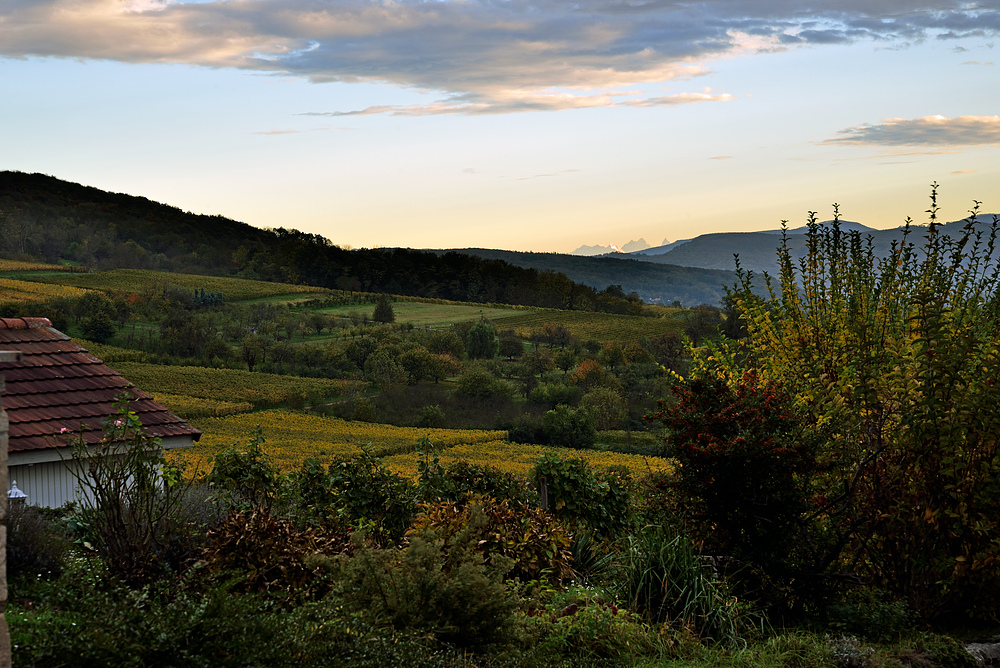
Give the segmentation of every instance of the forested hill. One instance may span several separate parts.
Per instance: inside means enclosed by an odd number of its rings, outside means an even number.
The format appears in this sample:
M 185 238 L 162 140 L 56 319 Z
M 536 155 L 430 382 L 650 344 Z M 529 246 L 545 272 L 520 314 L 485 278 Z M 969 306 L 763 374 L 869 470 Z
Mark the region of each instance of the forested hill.
M 610 256 L 592 257 L 553 253 L 537 253 L 471 248 L 457 251 L 484 258 L 502 260 L 508 263 L 541 271 L 553 271 L 566 274 L 571 280 L 588 285 L 620 285 L 626 293 L 635 292 L 645 301 L 669 304 L 675 300 L 689 306 L 701 304 L 717 305 L 723 294 L 723 286 L 735 284 L 735 271 L 680 266 L 639 259 L 635 256 L 620 254 Z M 731 254 L 729 267 L 735 267 Z M 775 251 L 773 244 L 771 251 L 772 257 Z M 433 251 L 440 254 L 446 251 Z
M 196 215 L 140 197 L 110 193 L 44 175 L 0 171 L 0 256 L 56 262 L 73 261 L 96 269 L 141 268 L 234 276 L 314 285 L 324 287 L 470 301 L 630 313 L 642 310 L 637 296 L 624 294 L 617 286 L 591 286 L 573 282 L 563 274 L 515 266 L 504 261 L 448 251 L 445 255 L 402 249 L 347 250 L 320 236 L 287 229 L 263 230 L 219 216 Z

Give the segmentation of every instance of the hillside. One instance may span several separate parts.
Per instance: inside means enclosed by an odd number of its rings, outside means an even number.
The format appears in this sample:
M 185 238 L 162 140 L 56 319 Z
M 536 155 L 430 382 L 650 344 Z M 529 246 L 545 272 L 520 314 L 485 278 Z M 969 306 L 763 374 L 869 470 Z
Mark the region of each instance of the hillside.
M 676 300 L 687 306 L 702 304 L 718 305 L 723 293 L 723 286 L 733 284 L 736 279 L 731 255 L 728 267 L 701 268 L 678 266 L 658 258 L 620 254 L 600 257 L 590 257 L 551 253 L 538 253 L 472 248 L 464 248 L 458 252 L 493 260 L 501 260 L 512 265 L 544 271 L 551 271 L 564 274 L 573 281 L 593 286 L 620 285 L 625 293 L 635 292 L 646 302 L 670 304 Z M 438 250 L 432 252 L 443 253 L 447 251 Z
M 44 175 L 0 171 L 0 257 L 82 265 L 95 269 L 146 269 L 238 277 L 353 291 L 378 292 L 461 301 L 623 312 L 636 308 L 628 300 L 613 294 L 598 294 L 607 285 L 575 283 L 565 276 L 454 252 L 438 254 L 402 249 L 346 249 L 323 237 L 288 229 L 264 230 L 218 216 L 197 215 L 143 198 L 106 192 Z
M 629 256 L 646 262 L 706 269 L 732 269 L 734 265 L 734 255 L 738 254 L 741 267 L 756 272 L 766 271 L 772 274 L 777 272 L 776 249 L 780 241 L 781 230 L 770 230 L 758 232 L 735 232 L 706 234 L 683 242 L 675 242 L 665 247 L 647 249 Z M 877 230 L 857 223 L 842 221 L 842 230 L 860 232 L 863 239 L 871 239 L 873 251 L 877 257 L 886 257 L 893 243 L 902 239 L 903 229 Z M 806 226 L 787 230 L 788 243 L 794 259 L 802 258 L 806 251 Z M 960 235 L 966 221 L 961 220 L 942 224 L 941 231 L 954 238 Z M 919 247 L 922 234 L 921 226 L 912 226 L 909 240 Z M 980 229 L 986 230 L 993 219 L 993 214 L 981 214 L 977 219 Z M 829 220 L 821 225 L 830 225 Z

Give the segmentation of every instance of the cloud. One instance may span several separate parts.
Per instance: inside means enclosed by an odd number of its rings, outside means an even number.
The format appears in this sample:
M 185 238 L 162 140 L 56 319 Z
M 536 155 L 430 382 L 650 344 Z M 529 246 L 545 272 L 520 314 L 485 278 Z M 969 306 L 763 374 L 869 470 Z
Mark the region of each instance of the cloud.
M 1000 144 L 1000 116 L 963 116 L 952 118 L 937 115 L 911 119 L 895 118 L 885 119 L 877 124 L 863 124 L 838 131 L 837 137 L 825 140 L 822 144 L 833 145 L 841 144 L 892 147 L 936 147 L 942 149 L 946 147 L 964 147 L 994 145 Z
M 725 155 L 720 155 L 718 156 L 714 156 L 707 158 L 710 160 L 727 160 L 735 158 L 733 157 L 735 156 Z
M 815 45 L 822 46 L 867 40 L 889 46 L 927 39 L 952 40 L 1000 33 L 1000 7 L 995 0 L 883 0 L 828 0 L 818 5 L 797 0 L 703 0 L 694 4 L 665 0 L 397 0 L 223 0 L 200 2 L 161 0 L 6 0 L 0 7 L 0 56 L 102 59 L 133 63 L 178 63 L 285 73 L 319 82 L 385 82 L 442 93 L 440 102 L 409 107 L 373 107 L 354 111 L 334 110 L 342 115 L 385 113 L 406 115 L 495 113 L 605 106 L 669 106 L 726 99 L 722 94 L 679 93 L 661 97 L 627 96 L 617 91 L 642 84 L 687 81 L 709 71 L 707 63 L 719 58 Z
M 400 116 L 421 116 L 441 114 L 477 115 L 534 111 L 554 111 L 585 108 L 626 106 L 643 107 L 673 106 L 711 101 L 730 101 L 734 96 L 724 93 L 718 94 L 707 91 L 699 93 L 681 93 L 673 95 L 643 98 L 619 99 L 635 94 L 624 92 L 596 93 L 554 93 L 550 92 L 524 93 L 517 91 L 492 91 L 485 93 L 471 93 L 432 103 L 416 105 L 379 105 L 351 111 L 319 112 L 305 112 L 299 115 L 312 116 L 330 116 L 334 117 L 385 114 Z
M 955 170 L 957 171 L 952 171 L 951 174 L 956 176 L 976 173 L 976 170 Z

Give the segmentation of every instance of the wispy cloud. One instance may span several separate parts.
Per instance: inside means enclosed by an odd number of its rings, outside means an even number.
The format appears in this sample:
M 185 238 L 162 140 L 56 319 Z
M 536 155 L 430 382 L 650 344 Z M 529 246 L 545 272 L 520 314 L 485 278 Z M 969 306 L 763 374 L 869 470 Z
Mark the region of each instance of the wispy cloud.
M 830 145 L 845 144 L 890 147 L 955 147 L 993 145 L 1000 144 L 1000 116 L 963 116 L 952 118 L 937 115 L 911 119 L 891 118 L 876 124 L 864 124 L 840 130 L 835 137 L 821 143 Z
M 418 105 L 380 105 L 352 111 L 306 112 L 299 115 L 312 116 L 330 116 L 334 117 L 385 114 L 400 116 L 421 116 L 443 114 L 479 115 L 536 111 L 554 111 L 598 107 L 632 106 L 637 107 L 654 107 L 673 106 L 713 101 L 728 101 L 735 98 L 727 93 L 716 94 L 708 90 L 698 93 L 680 93 L 672 95 L 643 98 L 636 98 L 634 93 L 617 92 L 603 93 L 554 93 L 548 92 L 526 93 L 519 91 L 497 90 L 486 90 L 479 92 L 472 92 L 437 102 Z
M 735 158 L 733 157 L 735 156 L 725 155 L 721 155 L 717 156 L 713 156 L 708 158 L 708 159 L 713 160 L 727 160 Z
M 17 58 L 30 56 L 104 59 L 138 63 L 182 63 L 288 73 L 317 81 L 377 81 L 442 92 L 442 100 L 433 104 L 330 111 L 341 116 L 382 113 L 408 115 L 502 113 L 601 106 L 667 106 L 729 99 L 722 93 L 681 92 L 662 97 L 626 96 L 615 91 L 640 84 L 687 81 L 706 72 L 712 59 L 735 55 L 869 40 L 889 46 L 927 39 L 952 40 L 1000 33 L 1000 9 L 995 0 L 887 0 L 877 3 L 854 0 L 829 0 L 819 5 L 798 0 L 706 0 L 692 4 L 661 0 L 502 0 L 243 0 L 192 2 L 161 0 L 6 0 L 0 7 L 0 55 Z

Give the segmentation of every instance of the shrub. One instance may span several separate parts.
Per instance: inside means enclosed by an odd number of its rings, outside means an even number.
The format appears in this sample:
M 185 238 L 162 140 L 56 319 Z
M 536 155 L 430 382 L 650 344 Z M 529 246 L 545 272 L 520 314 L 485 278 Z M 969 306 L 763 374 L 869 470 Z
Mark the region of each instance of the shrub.
M 314 528 L 297 529 L 291 520 L 273 517 L 264 510 L 254 510 L 250 512 L 232 512 L 222 525 L 208 534 L 209 544 L 204 555 L 207 573 L 227 575 L 235 571 L 239 579 L 235 586 L 242 591 L 277 594 L 287 597 L 304 593 L 324 571 L 322 557 L 331 557 L 347 550 L 349 541 L 347 534 L 321 533 Z
M 82 500 L 75 519 L 77 526 L 86 531 L 86 538 L 98 552 L 112 573 L 133 584 L 145 583 L 163 571 L 166 550 L 176 532 L 186 530 L 178 521 L 178 511 L 186 488 L 180 467 L 165 461 L 159 439 L 147 435 L 137 415 L 129 409 L 129 396 L 123 393 L 115 401 L 115 413 L 105 421 L 103 439 L 95 446 L 88 446 L 81 435 L 71 442 L 72 456 L 77 465 L 71 469 L 83 491 Z
M 482 554 L 487 562 L 498 567 L 506 562 L 498 562 L 497 556 L 510 561 L 509 575 L 527 581 L 548 579 L 556 582 L 573 577 L 570 533 L 546 512 L 523 501 L 499 500 L 486 495 L 475 495 L 462 502 L 442 501 L 424 505 L 409 534 L 413 536 L 432 529 L 447 543 L 460 537 L 464 540 L 469 535 L 475 538 L 475 549 Z
M 6 565 L 8 578 L 12 581 L 22 578 L 39 576 L 49 578 L 58 577 L 62 570 L 63 564 L 70 546 L 70 540 L 57 530 L 53 523 L 44 511 L 34 506 L 28 506 L 21 502 L 12 502 L 8 511 L 7 522 Z
M 744 359 L 766 379 L 781 383 L 817 422 L 830 425 L 832 436 L 821 457 L 828 466 L 828 503 L 821 508 L 830 519 L 826 528 L 839 545 L 853 552 L 845 562 L 857 565 L 863 576 L 894 598 L 903 599 L 923 619 L 977 616 L 988 618 L 995 610 L 980 603 L 1000 597 L 1000 579 L 996 565 L 1000 556 L 1000 481 L 996 433 L 1000 428 L 1000 413 L 997 409 L 1000 369 L 1000 269 L 995 254 L 1000 218 L 989 224 L 977 219 L 978 203 L 962 227 L 938 223 L 936 184 L 931 195 L 930 219 L 920 248 L 910 240 L 910 220 L 884 259 L 876 256 L 873 241 L 840 230 L 837 207 L 832 226 L 820 226 L 810 213 L 804 258 L 794 263 L 788 239 L 784 237 L 778 253 L 780 272 L 777 286 L 766 282 L 767 297 L 756 296 L 751 275 L 742 271 L 733 296 L 749 336 L 710 353 L 697 364 L 719 364 L 732 375 Z
M 713 577 L 710 566 L 699 556 L 690 540 L 679 536 L 669 536 L 658 527 L 647 527 L 641 533 L 630 535 L 616 565 L 617 584 L 620 595 L 632 608 L 654 623 L 676 625 L 688 629 L 698 635 L 729 644 L 737 644 L 739 631 L 739 613 L 735 599 L 727 597 L 719 584 Z
M 293 483 L 310 517 L 347 525 L 355 529 L 366 527 L 374 540 L 381 544 L 395 544 L 401 539 L 416 514 L 416 489 L 410 481 L 386 469 L 367 446 L 358 457 L 338 459 L 331 463 L 325 475 L 315 460 L 306 462 Z
M 270 510 L 280 482 L 278 470 L 263 449 L 264 440 L 262 428 L 258 424 L 252 436 L 248 437 L 246 449 L 239 449 L 239 440 L 220 452 L 209 460 L 213 465 L 212 471 L 205 477 L 206 483 L 219 490 L 222 500 L 236 510 L 246 511 L 256 509 Z
M 419 496 L 426 501 L 463 501 L 476 494 L 483 494 L 497 498 L 525 502 L 537 500 L 537 496 L 522 478 L 493 466 L 472 464 L 464 460 L 458 460 L 443 467 L 439 462 L 439 451 L 427 438 L 421 438 L 417 453 L 422 456 L 417 463 Z
M 551 597 L 544 610 L 528 618 L 528 627 L 538 635 L 537 643 L 539 652 L 543 657 L 564 656 L 580 660 L 601 661 L 614 661 L 614 665 L 631 665 L 628 659 L 638 655 L 655 655 L 659 648 L 658 634 L 638 615 L 627 609 L 618 607 L 614 602 L 603 600 L 590 591 L 571 588 L 565 592 Z
M 817 469 L 816 457 L 819 443 L 815 433 L 793 409 L 790 396 L 773 383 L 759 383 L 755 374 L 748 372 L 731 386 L 719 378 L 698 378 L 675 387 L 676 404 L 650 415 L 647 419 L 660 421 L 674 432 L 672 453 L 679 463 L 676 479 L 689 527 L 710 553 L 728 556 L 759 570 L 777 584 L 802 579 L 805 565 L 798 562 L 795 549 L 806 514 L 815 509 L 811 484 Z M 746 583 L 752 591 L 762 584 Z
M 355 556 L 344 565 L 339 595 L 353 610 L 366 611 L 386 620 L 397 630 L 412 629 L 430 633 L 440 640 L 467 647 L 483 646 L 504 639 L 510 631 L 516 600 L 501 582 L 506 568 L 484 563 L 482 554 L 475 550 L 476 538 L 486 517 L 481 514 L 475 524 L 471 524 L 445 541 L 437 530 L 429 529 L 412 533 L 405 549 L 378 549 L 356 544 Z
M 632 513 L 631 489 L 632 483 L 630 474 L 622 468 L 613 468 L 601 474 L 595 472 L 585 460 L 580 458 L 564 459 L 555 453 L 547 452 L 537 462 L 532 472 L 532 479 L 541 486 L 544 478 L 548 506 L 555 515 L 575 527 L 581 523 L 599 536 L 610 536 L 626 528 L 631 523 Z

